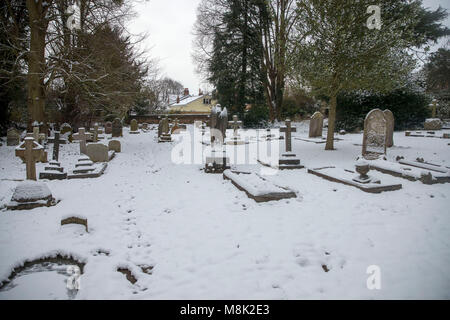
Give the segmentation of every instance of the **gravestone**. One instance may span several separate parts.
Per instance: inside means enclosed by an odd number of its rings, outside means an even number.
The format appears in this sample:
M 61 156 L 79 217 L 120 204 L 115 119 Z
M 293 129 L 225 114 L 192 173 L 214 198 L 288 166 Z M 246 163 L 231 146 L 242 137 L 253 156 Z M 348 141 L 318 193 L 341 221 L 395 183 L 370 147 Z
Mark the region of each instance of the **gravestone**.
M 30 210 L 39 207 L 47 206 L 48 207 L 56 205 L 56 202 L 52 195 L 50 190 L 46 184 L 39 182 L 31 181 L 27 181 L 19 184 L 15 189 L 12 198 L 10 202 L 7 206 L 7 209 L 12 210 Z
M 233 130 L 233 136 L 227 143 L 227 144 L 236 145 L 240 145 L 244 144 L 244 141 L 241 140 L 237 129 L 242 128 L 242 121 L 239 121 L 237 115 L 233 115 L 233 120 L 228 122 L 230 128 L 231 127 Z
M 105 123 L 105 134 L 112 134 L 112 122 L 109 121 Z
M 16 156 L 21 157 L 23 156 L 23 158 L 26 164 L 26 176 L 27 180 L 36 180 L 36 162 L 42 159 L 43 147 L 39 144 L 31 137 L 26 137 L 23 144 L 16 149 Z M 22 149 L 22 145 L 23 147 L 25 149 Z
M 107 162 L 109 161 L 109 157 L 108 148 L 106 145 L 99 143 L 89 143 L 86 148 L 86 153 L 93 162 Z
M 442 121 L 440 119 L 436 118 L 425 119 L 424 128 L 426 130 L 441 130 L 443 125 Z
M 133 134 L 137 134 L 139 133 L 139 129 L 137 121 L 134 119 L 132 119 L 130 123 L 130 132 L 128 133 Z
M 19 145 L 20 141 L 20 133 L 17 129 L 13 128 L 9 128 L 7 132 L 7 146 L 15 146 Z
M 172 141 L 171 134 L 168 132 L 170 131 L 169 124 L 169 120 L 167 116 L 160 121 L 158 128 L 158 142 L 170 142 Z
M 58 161 L 59 157 L 59 150 L 60 144 L 65 144 L 66 142 L 66 140 L 60 138 L 60 133 L 59 131 L 55 131 L 54 133 L 54 137 L 51 139 L 49 139 L 49 142 L 54 144 L 53 149 L 53 154 L 52 159 L 56 161 Z
M 121 151 L 121 145 L 120 141 L 116 140 L 110 140 L 108 146 L 108 150 L 110 151 L 114 151 L 118 153 L 122 152 Z
M 374 109 L 369 112 L 366 117 L 364 123 L 364 131 L 363 138 L 362 155 L 365 159 L 372 160 L 377 159 L 381 155 L 386 154 L 386 120 L 383 112 L 379 109 Z
M 172 126 L 171 131 L 170 130 L 171 134 L 174 134 L 175 131 L 180 129 L 179 124 L 178 118 L 175 118 L 174 123 Z
M 222 110 L 221 105 L 219 104 L 215 105 L 217 106 L 212 107 L 210 115 L 210 128 L 217 128 L 217 124 L 219 115 Z
M 53 145 L 54 143 L 53 150 L 53 161 L 50 162 L 49 165 L 44 168 L 44 171 L 39 173 L 39 179 L 58 180 L 62 180 L 67 178 L 67 174 L 61 166 L 58 161 L 59 157 L 59 147 L 60 143 L 65 143 L 65 139 L 60 139 L 60 131 L 55 131 L 52 139 Z
M 122 137 L 123 135 L 123 127 L 121 122 L 119 118 L 117 118 L 113 121 L 112 126 L 112 137 Z
M 86 142 L 91 136 L 91 134 L 85 132 L 85 128 L 79 128 L 78 133 L 72 135 L 74 140 L 79 140 L 80 146 L 80 154 L 87 154 L 86 143 Z
M 309 138 L 318 137 L 322 137 L 323 127 L 323 120 L 324 118 L 321 112 L 315 112 L 311 118 L 310 122 L 309 133 Z
M 282 170 L 289 169 L 301 169 L 305 167 L 300 164 L 300 160 L 295 153 L 292 153 L 292 137 L 291 132 L 297 132 L 296 127 L 291 127 L 291 119 L 285 119 L 285 127 L 281 127 L 280 132 L 285 132 L 285 146 L 286 152 L 280 157 L 279 162 L 278 169 Z
M 394 143 L 393 136 L 394 132 L 395 120 L 393 113 L 388 109 L 387 109 L 383 111 L 385 117 L 386 123 L 386 147 L 388 148 L 393 147 Z
M 219 143 L 223 145 L 223 142 L 226 136 L 226 132 L 228 125 L 228 114 L 226 106 L 221 112 L 219 115 L 217 125 L 217 129 L 221 132 L 222 136 L 222 141 L 220 142 Z
M 92 136 L 92 141 L 94 142 L 98 142 L 99 138 L 99 128 L 98 124 L 95 124 L 93 129 L 91 130 L 90 131 L 90 132 Z

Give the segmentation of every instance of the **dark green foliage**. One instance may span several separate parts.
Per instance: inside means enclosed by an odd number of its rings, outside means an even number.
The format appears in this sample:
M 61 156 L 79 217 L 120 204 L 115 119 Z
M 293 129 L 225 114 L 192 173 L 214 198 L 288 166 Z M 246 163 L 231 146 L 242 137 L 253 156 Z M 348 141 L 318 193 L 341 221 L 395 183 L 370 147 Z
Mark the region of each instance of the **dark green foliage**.
M 430 102 L 429 97 L 422 93 L 409 90 L 397 90 L 390 93 L 384 94 L 376 94 L 356 92 L 342 94 L 338 96 L 336 124 L 336 131 L 345 130 L 348 132 L 352 132 L 358 129 L 362 130 L 364 127 L 364 119 L 369 111 L 376 108 L 383 110 L 388 109 L 393 112 L 395 119 L 395 130 L 413 129 L 417 127 L 421 127 L 425 119 L 430 116 L 430 110 L 428 106 Z
M 267 106 L 265 105 L 261 104 L 259 105 L 253 105 L 251 109 L 246 112 L 244 116 L 244 127 L 249 128 L 257 128 L 266 127 L 269 119 L 269 111 Z
M 242 114 L 245 108 L 246 104 L 258 104 L 263 103 L 264 99 L 263 82 L 263 73 L 261 69 L 262 47 L 260 40 L 260 29 L 251 23 L 252 17 L 258 14 L 255 0 L 227 0 L 227 10 L 223 15 L 223 26 L 216 28 L 214 34 L 213 53 L 208 62 L 209 80 L 217 89 L 217 97 L 220 104 L 228 109 L 230 114 Z

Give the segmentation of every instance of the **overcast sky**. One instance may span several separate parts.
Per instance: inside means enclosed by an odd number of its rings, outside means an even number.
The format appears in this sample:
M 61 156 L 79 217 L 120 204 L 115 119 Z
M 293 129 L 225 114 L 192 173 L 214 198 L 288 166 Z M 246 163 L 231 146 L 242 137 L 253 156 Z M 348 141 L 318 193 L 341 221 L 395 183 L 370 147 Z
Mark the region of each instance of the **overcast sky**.
M 201 84 L 200 79 L 195 72 L 191 56 L 193 39 L 192 32 L 193 25 L 196 19 L 196 9 L 201 0 L 153 0 L 141 1 L 136 4 L 135 9 L 139 16 L 129 24 L 131 33 L 148 33 L 149 35 L 144 47 L 151 49 L 151 56 L 159 59 L 159 65 L 163 74 L 176 80 L 182 83 L 185 87 L 189 88 L 191 93 L 198 93 L 199 88 L 206 89 L 204 84 Z M 434 9 L 440 5 L 445 8 L 450 12 L 450 0 L 424 0 L 424 6 Z M 446 21 L 446 25 L 450 27 L 450 17 Z

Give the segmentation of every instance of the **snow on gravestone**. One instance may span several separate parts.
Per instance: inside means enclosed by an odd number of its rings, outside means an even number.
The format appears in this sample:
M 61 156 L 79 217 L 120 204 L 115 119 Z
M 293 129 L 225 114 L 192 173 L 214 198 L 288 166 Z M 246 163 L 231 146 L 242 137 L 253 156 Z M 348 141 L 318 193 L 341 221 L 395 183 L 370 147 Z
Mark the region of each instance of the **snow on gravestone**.
M 309 136 L 310 138 L 315 137 L 322 137 L 323 125 L 323 117 L 322 113 L 318 112 L 315 112 L 311 118 L 310 123 L 309 132 Z
M 383 112 L 379 109 L 372 109 L 367 115 L 364 122 L 364 127 L 363 142 L 362 153 L 363 157 L 369 160 L 377 159 L 379 155 L 386 154 L 386 120 Z
M 388 109 L 387 109 L 383 111 L 386 121 L 386 147 L 392 147 L 394 144 L 393 138 L 395 119 L 393 113 Z
M 11 201 L 7 206 L 8 209 L 15 210 L 32 209 L 37 207 L 46 206 L 50 206 L 55 204 L 54 199 L 50 190 L 46 184 L 44 183 L 32 181 L 21 182 L 15 189 Z
M 134 118 L 132 121 L 131 119 L 130 126 L 130 133 L 138 133 L 138 124 L 136 120 Z

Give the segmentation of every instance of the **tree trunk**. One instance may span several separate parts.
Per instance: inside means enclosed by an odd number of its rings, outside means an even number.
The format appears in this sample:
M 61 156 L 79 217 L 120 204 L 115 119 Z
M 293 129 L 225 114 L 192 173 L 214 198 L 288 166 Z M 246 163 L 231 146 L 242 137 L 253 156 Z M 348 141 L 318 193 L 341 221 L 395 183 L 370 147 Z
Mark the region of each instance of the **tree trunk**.
M 325 150 L 334 150 L 334 137 L 335 125 L 336 113 L 337 99 L 337 95 L 338 94 L 334 93 L 331 96 L 330 107 L 329 111 L 328 124 L 328 128 L 327 139 L 326 143 Z
M 47 27 L 47 23 L 45 20 L 45 9 L 43 8 L 42 1 L 27 0 L 27 6 L 29 14 L 30 24 L 30 51 L 28 57 L 28 74 L 27 78 L 28 84 L 28 90 L 27 105 L 31 123 L 35 121 L 40 123 L 44 122 L 45 94 L 44 82 L 45 70 L 45 39 Z

